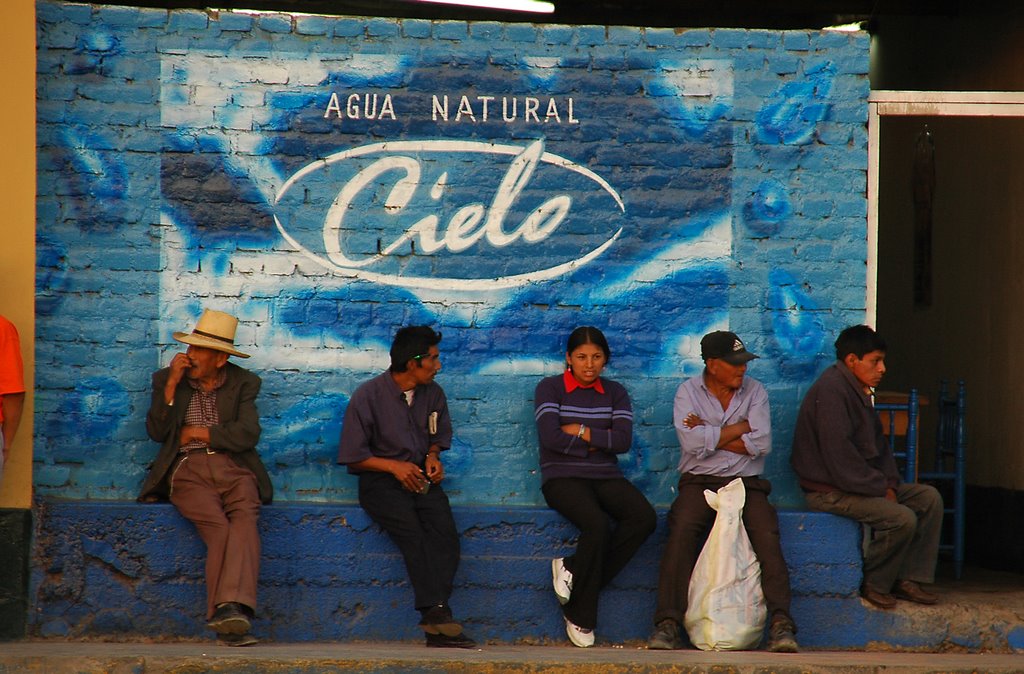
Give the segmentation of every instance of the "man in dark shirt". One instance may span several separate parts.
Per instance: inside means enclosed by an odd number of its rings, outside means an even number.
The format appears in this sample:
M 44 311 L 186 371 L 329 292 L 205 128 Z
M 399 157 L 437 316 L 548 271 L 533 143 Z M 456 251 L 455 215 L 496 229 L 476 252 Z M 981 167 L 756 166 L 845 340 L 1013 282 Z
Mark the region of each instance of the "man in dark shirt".
M 173 339 L 188 345 L 187 352 L 175 354 L 168 366 L 152 374 L 152 400 L 145 422 L 150 438 L 163 444 L 143 484 L 138 500 L 145 502 L 169 499 L 182 515 L 193 522 L 207 549 L 206 571 L 208 627 L 217 632 L 221 644 L 243 647 L 258 642 L 249 632 L 256 607 L 257 580 L 260 562 L 260 542 L 257 526 L 260 505 L 272 502 L 272 485 L 255 447 L 262 431 L 255 402 L 261 387 L 260 377 L 227 361 L 230 355 L 249 358 L 233 346 L 238 319 L 224 312 L 205 310 L 192 333 L 174 332 Z
M 894 608 L 897 598 L 923 604 L 936 604 L 937 597 L 919 586 L 933 582 L 943 514 L 942 497 L 929 485 L 903 483 L 873 403 L 874 390 L 885 371 L 885 341 L 868 326 L 860 325 L 845 329 L 835 342 L 837 362 L 827 369 L 805 395 L 798 415 L 790 459 L 810 507 L 857 520 L 870 528 L 871 536 L 864 554 L 862 598 L 880 608 Z
M 453 616 L 448 604 L 460 558 L 460 541 L 447 497 L 441 485 L 445 473 L 439 454 L 450 447 L 452 431 L 445 393 L 433 380 L 441 368 L 438 345 L 442 336 L 428 326 L 410 326 L 398 330 L 390 350 L 391 364 L 389 370 L 360 385 L 352 395 L 343 420 L 338 461 L 359 477 L 359 500 L 366 513 L 386 531 L 401 551 L 414 592 L 415 607 L 421 614 L 420 626 L 425 632 L 427 646 L 473 648 L 476 643 L 463 633 L 460 623 Z

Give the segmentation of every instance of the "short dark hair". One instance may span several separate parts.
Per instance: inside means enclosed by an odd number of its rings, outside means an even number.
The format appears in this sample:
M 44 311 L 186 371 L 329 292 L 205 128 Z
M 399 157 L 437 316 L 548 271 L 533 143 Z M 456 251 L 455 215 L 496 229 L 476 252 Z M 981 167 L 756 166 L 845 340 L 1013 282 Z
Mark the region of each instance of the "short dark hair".
M 569 336 L 565 353 L 570 354 L 579 347 L 585 344 L 593 344 L 602 350 L 605 356 L 605 361 L 610 363 L 611 355 L 607 340 L 603 334 L 598 328 L 590 326 L 582 326 L 575 329 Z
M 390 349 L 391 365 L 389 369 L 393 372 L 403 372 L 407 370 L 408 361 L 417 357 L 427 355 L 431 346 L 438 344 L 442 338 L 442 334 L 433 330 L 429 325 L 403 327 L 396 333 Z
M 859 359 L 863 358 L 865 354 L 875 351 L 886 351 L 886 344 L 884 339 L 870 327 L 866 325 L 856 325 L 844 329 L 835 341 L 836 355 L 837 360 L 844 360 L 848 354 L 853 354 Z

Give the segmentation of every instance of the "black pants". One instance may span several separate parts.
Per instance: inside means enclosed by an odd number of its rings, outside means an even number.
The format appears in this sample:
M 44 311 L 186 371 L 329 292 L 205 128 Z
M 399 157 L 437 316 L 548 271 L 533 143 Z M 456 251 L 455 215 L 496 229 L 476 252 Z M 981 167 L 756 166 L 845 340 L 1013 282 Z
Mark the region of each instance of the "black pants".
M 656 513 L 642 493 L 625 478 L 600 480 L 576 478 L 554 478 L 544 483 L 542 491 L 548 505 L 574 524 L 580 531 L 575 554 L 565 559 L 565 566 L 573 575 L 573 585 L 570 600 L 563 608 L 564 615 L 579 627 L 592 629 L 596 627 L 599 591 L 617 575 L 656 527 Z
M 678 495 L 671 507 L 668 518 L 669 532 L 660 566 L 655 623 L 670 618 L 682 624 L 688 604 L 688 592 L 693 569 L 716 517 L 716 512 L 707 504 L 703 493 L 705 489 L 717 491 L 736 478 L 688 474 L 682 474 L 678 488 Z M 755 477 L 743 477 L 746 497 L 742 518 L 753 550 L 761 566 L 761 582 L 769 618 L 779 611 L 790 617 L 791 594 L 788 570 L 781 548 L 777 513 L 767 498 L 771 490 L 770 481 Z
M 460 559 L 460 541 L 447 496 L 440 484 L 432 484 L 427 494 L 416 494 L 405 490 L 393 476 L 387 473 L 372 472 L 359 475 L 359 502 L 370 517 L 385 530 L 401 552 L 414 593 L 416 609 L 421 609 L 440 604 L 447 604 L 452 592 L 454 578 Z

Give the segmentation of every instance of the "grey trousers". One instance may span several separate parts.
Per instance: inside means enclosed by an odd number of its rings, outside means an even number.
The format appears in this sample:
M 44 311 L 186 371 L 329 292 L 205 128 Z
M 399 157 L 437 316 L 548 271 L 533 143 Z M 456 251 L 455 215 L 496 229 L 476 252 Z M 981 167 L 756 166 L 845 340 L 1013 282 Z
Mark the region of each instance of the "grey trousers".
M 211 618 L 217 605 L 227 602 L 238 602 L 255 610 L 261 546 L 257 524 L 261 504 L 255 475 L 249 470 L 238 465 L 225 453 L 207 454 L 200 450 L 181 459 L 173 474 L 170 500 L 183 516 L 194 524 L 207 549 L 205 570 L 207 593 L 207 619 Z
M 863 577 L 865 585 L 876 592 L 890 593 L 897 580 L 908 580 L 920 583 L 933 583 L 943 516 L 943 498 L 933 486 L 906 482 L 896 489 L 897 502 L 892 502 L 882 497 L 868 497 L 842 492 L 810 492 L 804 495 L 810 508 L 854 519 L 869 527 L 871 534 L 864 551 Z

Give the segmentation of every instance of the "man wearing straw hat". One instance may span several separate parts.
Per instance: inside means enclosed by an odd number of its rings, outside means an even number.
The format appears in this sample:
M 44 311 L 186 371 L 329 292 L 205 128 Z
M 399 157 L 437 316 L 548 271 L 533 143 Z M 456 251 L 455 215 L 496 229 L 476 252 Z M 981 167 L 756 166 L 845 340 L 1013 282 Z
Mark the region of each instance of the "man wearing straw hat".
M 255 448 L 261 432 L 255 401 L 262 385 L 259 377 L 228 361 L 230 355 L 249 358 L 233 346 L 238 320 L 227 313 L 206 309 L 191 333 L 174 332 L 174 340 L 189 345 L 187 351 L 174 354 L 169 366 L 152 374 L 152 402 L 145 421 L 150 438 L 163 444 L 142 486 L 138 500 L 148 502 L 167 499 L 194 525 L 206 545 L 207 625 L 217 633 L 221 644 L 244 647 L 258 642 L 249 632 L 255 609 L 260 547 L 257 525 L 260 505 L 272 502 L 272 484 Z

